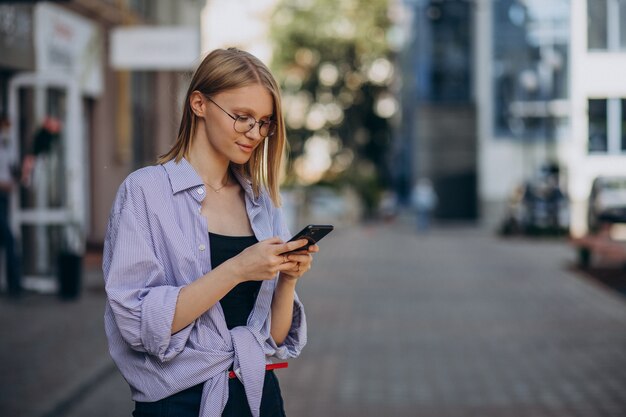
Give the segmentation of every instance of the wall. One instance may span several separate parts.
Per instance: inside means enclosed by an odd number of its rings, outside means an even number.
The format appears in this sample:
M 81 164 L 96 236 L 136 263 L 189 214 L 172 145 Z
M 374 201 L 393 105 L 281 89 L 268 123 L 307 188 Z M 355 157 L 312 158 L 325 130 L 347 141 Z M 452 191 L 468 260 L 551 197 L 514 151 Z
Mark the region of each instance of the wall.
M 146 72 L 148 84 L 143 87 L 152 89 L 149 93 L 138 99 L 144 119 L 152 125 L 131 127 L 136 122 L 131 104 L 132 71 L 116 71 L 109 67 L 110 46 L 107 33 L 105 52 L 106 74 L 106 94 L 95 104 L 94 125 L 91 147 L 92 175 L 91 209 L 92 213 L 88 241 L 93 245 L 98 246 L 102 244 L 106 231 L 107 221 L 112 203 L 119 186 L 128 174 L 140 166 L 155 163 L 158 156 L 168 151 L 175 140 L 180 120 L 182 101 L 188 84 L 187 73 L 182 71 L 155 70 Z M 204 3 L 199 0 L 187 0 L 176 2 L 160 0 L 150 5 L 152 20 L 143 23 L 154 25 L 184 25 L 194 27 L 200 31 L 200 11 Z M 155 133 L 143 138 L 133 137 L 132 131 L 148 130 Z M 132 155 L 133 149 L 148 149 L 144 155 Z M 107 30 L 123 22 L 106 22 Z M 133 141 L 142 140 L 147 142 L 133 147 Z M 135 18 L 135 24 L 142 23 Z M 200 51 L 198 51 L 198 63 L 200 59 Z M 147 103 L 145 97 L 151 97 Z
M 599 175 L 626 175 L 626 154 L 616 155 L 589 155 L 587 151 L 588 119 L 587 109 L 589 98 L 626 98 L 626 52 L 603 52 L 587 51 L 587 5 L 585 1 L 572 1 L 572 45 L 571 49 L 572 65 L 571 80 L 572 102 L 572 147 L 568 152 L 568 163 L 570 174 L 569 192 L 572 202 L 572 225 L 575 236 L 586 233 L 587 199 L 593 179 Z M 626 22 L 621 22 L 622 30 L 626 30 Z

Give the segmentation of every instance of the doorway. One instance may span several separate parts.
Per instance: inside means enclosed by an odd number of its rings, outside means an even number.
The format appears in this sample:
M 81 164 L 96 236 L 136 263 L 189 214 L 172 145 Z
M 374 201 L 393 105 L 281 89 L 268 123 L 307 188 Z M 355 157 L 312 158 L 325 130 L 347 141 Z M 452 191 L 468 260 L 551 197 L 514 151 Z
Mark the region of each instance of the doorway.
M 9 88 L 9 116 L 11 124 L 11 138 L 24 173 L 22 182 L 12 197 L 11 217 L 13 230 L 21 247 L 23 277 L 22 282 L 23 288 L 43 292 L 53 292 L 57 290 L 57 260 L 60 253 L 66 251 L 80 254 L 84 251 L 88 174 L 86 141 L 84 140 L 85 122 L 79 86 L 76 81 L 62 74 L 32 74 L 19 74 L 11 80 Z

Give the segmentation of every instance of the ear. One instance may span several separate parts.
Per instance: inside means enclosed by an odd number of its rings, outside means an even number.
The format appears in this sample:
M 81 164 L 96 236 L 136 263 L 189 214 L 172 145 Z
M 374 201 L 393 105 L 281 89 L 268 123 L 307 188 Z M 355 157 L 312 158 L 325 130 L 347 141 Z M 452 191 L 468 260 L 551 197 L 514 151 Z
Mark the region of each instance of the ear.
M 204 118 L 205 116 L 206 105 L 206 100 L 203 94 L 196 90 L 191 93 L 189 100 L 189 104 L 192 111 L 197 117 Z

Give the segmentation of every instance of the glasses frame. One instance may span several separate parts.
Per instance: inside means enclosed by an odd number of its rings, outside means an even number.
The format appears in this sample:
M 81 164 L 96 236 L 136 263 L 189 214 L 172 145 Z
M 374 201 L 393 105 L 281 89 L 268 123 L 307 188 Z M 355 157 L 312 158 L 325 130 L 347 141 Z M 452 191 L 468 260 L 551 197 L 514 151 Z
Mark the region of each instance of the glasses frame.
M 214 104 L 234 121 L 233 128 L 236 132 L 244 134 L 252 131 L 257 124 L 259 125 L 259 134 L 265 138 L 273 136 L 276 132 L 276 121 L 272 120 L 267 121 L 261 120 L 258 121 L 253 117 L 249 115 L 243 116 L 233 115 L 231 114 L 214 101 L 214 100 L 207 96 L 204 96 Z M 255 123 L 251 125 L 249 129 L 245 131 L 239 131 L 236 127 L 237 121 L 241 118 L 252 119 Z M 268 126 L 268 130 L 272 125 L 272 123 L 274 127 L 273 131 L 270 131 L 265 137 L 261 132 L 261 130 L 265 124 Z

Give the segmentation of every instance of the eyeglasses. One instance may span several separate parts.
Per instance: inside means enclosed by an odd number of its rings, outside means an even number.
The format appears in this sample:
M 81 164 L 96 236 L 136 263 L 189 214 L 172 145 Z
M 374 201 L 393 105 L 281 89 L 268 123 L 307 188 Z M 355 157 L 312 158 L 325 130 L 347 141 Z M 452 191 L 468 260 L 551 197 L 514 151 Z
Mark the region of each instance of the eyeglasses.
M 232 115 L 210 98 L 205 96 L 210 101 L 220 109 L 227 115 L 235 121 L 233 127 L 236 132 L 241 133 L 246 133 L 252 130 L 256 124 L 259 124 L 259 132 L 262 137 L 269 137 L 275 134 L 277 125 L 275 121 L 271 120 L 262 120 L 258 121 L 251 116 L 243 115 Z

